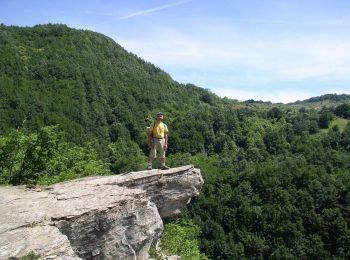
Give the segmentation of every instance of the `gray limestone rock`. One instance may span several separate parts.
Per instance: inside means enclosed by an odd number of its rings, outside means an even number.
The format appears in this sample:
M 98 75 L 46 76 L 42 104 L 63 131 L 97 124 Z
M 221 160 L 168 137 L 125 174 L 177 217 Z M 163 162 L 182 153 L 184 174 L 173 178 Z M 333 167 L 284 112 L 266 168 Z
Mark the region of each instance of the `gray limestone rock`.
M 203 182 L 199 169 L 188 166 L 184 166 L 163 171 L 159 170 L 133 172 L 122 175 L 89 177 L 57 184 L 50 186 L 43 190 L 26 189 L 22 186 L 18 187 L 0 187 L 0 259 L 7 259 L 11 257 L 21 257 L 32 252 L 41 255 L 42 259 L 95 259 L 148 259 L 148 251 L 151 246 L 156 246 L 163 230 L 163 224 L 161 218 L 177 214 L 185 207 L 192 197 L 198 195 Z

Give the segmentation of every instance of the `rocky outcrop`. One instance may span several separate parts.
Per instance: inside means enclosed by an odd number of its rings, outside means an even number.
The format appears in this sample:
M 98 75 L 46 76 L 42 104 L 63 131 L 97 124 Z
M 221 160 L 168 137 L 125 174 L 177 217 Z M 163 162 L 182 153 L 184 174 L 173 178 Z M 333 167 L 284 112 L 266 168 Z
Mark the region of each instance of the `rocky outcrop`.
M 158 244 L 163 228 L 161 217 L 171 216 L 179 213 L 192 197 L 198 195 L 203 182 L 199 169 L 187 166 L 162 171 L 158 170 L 133 172 L 124 175 L 89 177 L 57 184 L 43 190 L 27 189 L 23 187 L 0 187 L 0 259 L 7 259 L 11 257 L 20 257 L 31 252 L 41 255 L 43 259 L 148 259 L 148 249 Z

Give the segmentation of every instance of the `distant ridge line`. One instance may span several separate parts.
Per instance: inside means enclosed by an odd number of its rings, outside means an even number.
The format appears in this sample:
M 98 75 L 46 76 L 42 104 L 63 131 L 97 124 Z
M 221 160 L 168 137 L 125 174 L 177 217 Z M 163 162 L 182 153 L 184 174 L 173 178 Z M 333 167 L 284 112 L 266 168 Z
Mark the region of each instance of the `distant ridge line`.
M 336 101 L 345 101 L 349 100 L 350 102 L 350 95 L 346 94 L 327 94 L 319 96 L 310 98 L 305 100 L 293 102 L 288 104 L 297 104 L 311 102 L 318 102 L 327 100 Z

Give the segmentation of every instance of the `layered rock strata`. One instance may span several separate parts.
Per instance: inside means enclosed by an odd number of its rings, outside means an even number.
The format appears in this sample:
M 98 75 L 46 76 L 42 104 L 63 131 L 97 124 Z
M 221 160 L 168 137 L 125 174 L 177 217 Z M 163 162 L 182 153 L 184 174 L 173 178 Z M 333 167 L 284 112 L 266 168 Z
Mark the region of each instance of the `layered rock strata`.
M 180 212 L 193 197 L 198 195 L 203 182 L 200 170 L 188 165 L 163 171 L 158 170 L 135 172 L 122 175 L 89 177 L 57 184 L 48 187 L 42 190 L 36 189 L 27 189 L 23 186 L 15 187 L 0 187 L 0 259 L 5 259 L 27 255 L 31 252 L 40 255 L 42 259 L 63 259 L 67 260 L 80 259 L 148 259 L 148 251 L 151 246 L 156 246 L 163 231 L 162 217 L 172 216 Z

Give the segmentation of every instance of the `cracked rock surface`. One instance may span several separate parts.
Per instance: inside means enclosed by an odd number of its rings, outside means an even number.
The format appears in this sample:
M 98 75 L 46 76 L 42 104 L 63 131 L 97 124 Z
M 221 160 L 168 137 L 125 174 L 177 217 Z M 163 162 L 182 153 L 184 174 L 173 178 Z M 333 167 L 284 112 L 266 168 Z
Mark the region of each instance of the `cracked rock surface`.
M 193 197 L 198 195 L 203 184 L 203 180 L 199 170 L 190 166 L 185 166 L 162 171 L 158 170 L 133 172 L 122 175 L 89 177 L 57 184 L 50 186 L 43 190 L 27 189 L 23 186 L 11 187 L 0 187 L 0 259 L 7 259 L 11 257 L 20 257 L 33 252 L 40 255 L 42 259 L 148 259 L 148 251 L 151 246 L 156 246 L 163 230 L 163 225 L 161 217 L 171 216 L 179 213 Z

